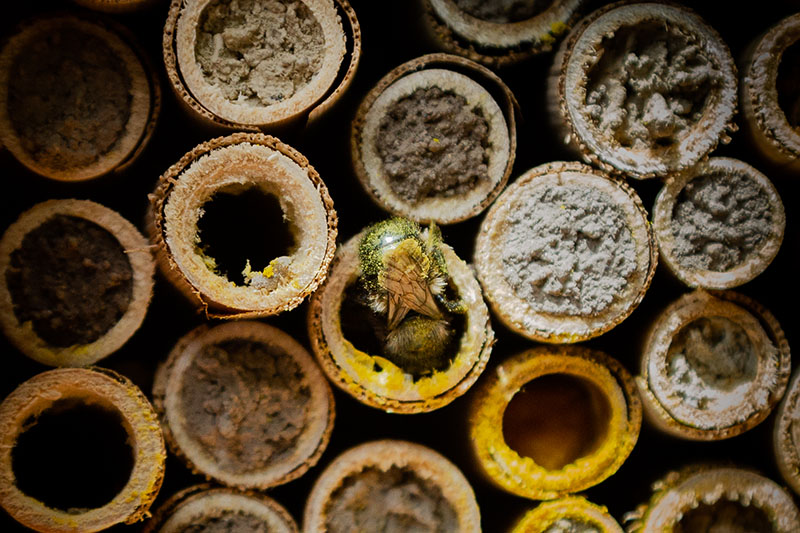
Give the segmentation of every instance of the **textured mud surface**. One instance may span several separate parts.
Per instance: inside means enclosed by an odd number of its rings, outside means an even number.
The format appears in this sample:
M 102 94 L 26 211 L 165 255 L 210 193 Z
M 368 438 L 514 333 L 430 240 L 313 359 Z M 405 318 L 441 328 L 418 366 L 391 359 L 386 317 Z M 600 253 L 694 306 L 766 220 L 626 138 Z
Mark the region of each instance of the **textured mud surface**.
M 8 90 L 8 111 L 10 120 L 20 139 L 22 147 L 36 162 L 44 167 L 56 170 L 74 169 L 90 165 L 112 149 L 120 138 L 129 119 L 131 102 L 131 80 L 121 60 L 102 39 L 73 28 L 62 28 L 40 36 L 24 48 L 11 67 Z
M 206 518 L 200 523 L 194 523 L 183 529 L 181 533 L 271 533 L 266 523 L 261 519 L 255 516 L 239 511 L 239 512 L 227 510 L 216 516 Z
M 443 495 L 440 488 L 431 482 L 421 478 L 411 470 L 395 467 L 385 471 L 372 467 L 346 478 L 331 496 L 325 510 L 327 532 L 332 533 L 349 533 L 357 531 L 392 533 L 449 533 L 459 531 L 458 517 L 453 506 Z
M 751 505 L 745 506 L 737 502 L 724 500 L 713 504 L 702 504 L 698 507 L 687 511 L 674 529 L 674 533 L 770 533 L 774 531 L 769 519 L 763 511 Z
M 287 459 L 292 453 L 302 433 L 308 414 L 310 391 L 300 368 L 292 358 L 277 349 L 254 341 L 238 339 L 207 346 L 194 359 L 186 372 L 181 392 L 182 410 L 187 422 L 185 429 L 188 433 L 222 469 L 235 473 L 254 472 Z
M 266 106 L 288 99 L 309 82 L 322 67 L 325 45 L 322 27 L 304 3 L 279 0 L 218 0 L 208 5 L 201 16 L 197 31 L 196 58 L 208 83 L 218 88 L 227 100 L 239 105 Z
M 390 107 L 386 115 L 380 121 L 376 145 L 391 187 L 398 195 L 412 202 L 431 197 L 449 197 L 465 193 L 474 188 L 478 183 L 489 179 L 488 170 L 489 125 L 478 108 L 470 109 L 464 97 L 443 90 L 437 87 L 419 88 L 409 96 L 399 100 Z
M 656 148 L 673 144 L 702 117 L 710 93 L 722 84 L 722 74 L 705 51 L 690 37 L 661 23 L 652 22 L 630 27 L 624 27 L 602 41 L 603 55 L 587 74 L 586 107 L 589 117 L 605 138 L 625 147 L 636 149 Z
M 516 208 L 510 210 L 507 227 L 501 253 L 504 275 L 518 297 L 524 299 L 537 311 L 563 315 L 590 316 L 604 311 L 626 287 L 637 266 L 634 242 L 622 212 L 605 193 L 586 187 L 554 185 L 520 193 L 516 200 Z
M 677 262 L 684 267 L 722 272 L 736 267 L 747 261 L 767 243 L 772 231 L 772 211 L 768 195 L 758 183 L 744 175 L 715 173 L 698 177 L 689 182 L 680 193 L 673 209 L 672 231 L 675 240 L 674 253 Z
M 553 0 L 454 0 L 456 5 L 462 10 L 472 16 L 489 22 L 502 23 L 517 22 L 531 18 L 543 12 L 553 4 Z
M 11 254 L 10 266 L 6 273 L 6 280 L 14 306 L 14 311 L 20 324 L 30 320 L 37 335 L 53 346 L 63 347 L 94 342 L 113 327 L 127 310 L 132 298 L 133 286 L 132 268 L 123 248 L 113 235 L 94 223 L 81 218 L 56 215 L 30 232 L 24 237 L 20 247 Z
M 723 395 L 731 393 L 739 386 L 748 386 L 757 373 L 758 356 L 744 329 L 730 319 L 721 317 L 697 318 L 687 325 L 676 334 L 669 348 L 666 361 L 669 375 L 676 393 L 684 403 L 698 409 L 710 409 L 727 407 L 719 404 Z

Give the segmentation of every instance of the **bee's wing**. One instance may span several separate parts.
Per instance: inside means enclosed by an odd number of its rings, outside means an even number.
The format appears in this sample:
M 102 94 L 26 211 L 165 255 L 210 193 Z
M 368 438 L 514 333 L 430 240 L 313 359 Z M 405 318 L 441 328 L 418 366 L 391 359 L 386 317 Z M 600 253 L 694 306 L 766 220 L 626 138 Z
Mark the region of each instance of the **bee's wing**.
M 394 328 L 402 320 L 409 310 L 413 310 L 423 315 L 433 318 L 442 318 L 441 313 L 427 283 L 428 258 L 417 248 L 404 249 L 397 250 L 385 261 L 384 270 L 382 274 L 382 285 L 388 292 L 388 323 L 389 329 Z

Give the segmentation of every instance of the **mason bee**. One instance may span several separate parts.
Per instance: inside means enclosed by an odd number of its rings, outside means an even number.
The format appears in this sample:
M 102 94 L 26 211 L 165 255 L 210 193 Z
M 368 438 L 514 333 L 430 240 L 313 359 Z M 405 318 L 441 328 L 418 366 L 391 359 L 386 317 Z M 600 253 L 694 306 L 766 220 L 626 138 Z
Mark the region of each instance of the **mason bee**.
M 440 362 L 454 333 L 450 320 L 450 313 L 464 313 L 462 302 L 445 297 L 445 291 L 449 279 L 446 264 L 441 250 L 442 240 L 440 229 L 434 223 L 424 230 L 415 222 L 402 218 L 391 218 L 375 224 L 368 229 L 359 244 L 359 256 L 362 283 L 370 306 L 377 314 L 386 316 L 387 334 L 383 344 L 386 355 L 405 370 L 412 373 L 421 373 Z

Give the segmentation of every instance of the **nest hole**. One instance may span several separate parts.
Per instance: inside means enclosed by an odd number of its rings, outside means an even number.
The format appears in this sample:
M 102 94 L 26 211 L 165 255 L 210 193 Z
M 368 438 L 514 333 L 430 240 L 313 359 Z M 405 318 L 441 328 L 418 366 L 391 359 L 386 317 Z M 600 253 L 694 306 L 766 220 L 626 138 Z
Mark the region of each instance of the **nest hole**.
M 769 518 L 764 511 L 751 505 L 745 506 L 738 502 L 723 499 L 711 504 L 702 503 L 696 508 L 688 510 L 677 523 L 674 532 L 679 533 L 704 533 L 710 531 L 724 531 L 728 533 L 772 533 L 774 529 Z
M 549 470 L 558 470 L 596 451 L 607 435 L 611 416 L 611 407 L 605 395 L 597 386 L 585 379 L 565 374 L 551 374 L 534 379 L 517 392 L 506 407 L 503 418 L 503 433 L 506 444 L 523 457 L 530 457 L 535 463 Z

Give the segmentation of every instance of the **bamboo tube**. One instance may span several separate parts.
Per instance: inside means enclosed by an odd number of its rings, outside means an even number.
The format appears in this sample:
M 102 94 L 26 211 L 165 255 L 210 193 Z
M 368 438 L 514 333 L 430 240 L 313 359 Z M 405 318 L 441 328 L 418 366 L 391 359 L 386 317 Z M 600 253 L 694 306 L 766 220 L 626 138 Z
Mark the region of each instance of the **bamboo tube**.
M 367 442 L 343 453 L 327 466 L 315 483 L 307 500 L 303 521 L 303 533 L 342 533 L 354 531 L 384 531 L 391 526 L 400 530 L 415 530 L 419 528 L 434 531 L 457 531 L 463 533 L 480 532 L 479 509 L 472 489 L 464 475 L 452 463 L 435 451 L 414 443 L 392 440 Z
M 264 489 L 288 482 L 301 476 L 318 461 L 330 438 L 335 414 L 333 395 L 327 381 L 308 352 L 295 340 L 277 328 L 255 321 L 241 321 L 222 324 L 214 327 L 200 326 L 181 338 L 156 373 L 153 396 L 169 448 L 195 472 L 226 485 L 246 489 Z
M 709 293 L 698 291 L 683 296 L 665 309 L 652 326 L 643 349 L 639 376 L 636 380 L 648 420 L 658 429 L 680 438 L 692 440 L 719 440 L 739 435 L 763 421 L 782 397 L 789 377 L 791 362 L 789 346 L 782 329 L 772 314 L 755 301 L 734 292 Z
M 627 458 L 638 439 L 642 413 L 634 382 L 623 366 L 603 353 L 576 346 L 550 347 L 543 346 L 522 352 L 502 362 L 477 389 L 471 400 L 468 420 L 471 450 L 482 473 L 497 487 L 517 495 L 533 499 L 555 499 L 596 485 L 615 473 Z
M 80 200 L 51 200 L 36 205 L 21 215 L 5 232 L 0 240 L 0 327 L 12 343 L 27 356 L 43 364 L 54 366 L 85 366 L 100 360 L 120 348 L 139 328 L 146 314 L 152 294 L 155 263 L 147 241 L 134 226 L 115 211 L 90 201 Z
M 780 21 L 751 44 L 743 64 L 741 86 L 741 98 L 746 132 L 756 149 L 773 164 L 795 172 L 800 169 L 800 110 L 798 103 L 797 85 L 800 43 L 800 14 L 795 14 Z
M 39 374 L 22 384 L 0 404 L 0 505 L 15 519 L 27 527 L 45 533 L 70 532 L 93 532 L 124 522 L 129 524 L 144 519 L 160 488 L 164 472 L 165 451 L 162 434 L 152 407 L 138 388 L 125 378 L 111 371 L 96 369 L 57 369 Z M 110 460 L 107 447 L 99 448 L 112 432 L 116 438 L 110 445 L 115 448 L 125 448 L 130 462 L 125 478 L 117 487 L 109 483 L 107 471 L 125 467 L 125 461 Z M 102 431 L 93 424 L 75 424 L 73 413 L 82 409 L 111 418 L 113 426 Z M 85 492 L 100 492 L 101 502 L 87 502 Z M 19 455 L 37 453 L 41 454 L 23 459 Z M 39 447 L 32 451 L 26 447 L 33 444 Z M 34 438 L 29 436 L 45 426 Z M 59 417 L 68 421 L 58 425 Z M 31 473 L 38 472 L 38 476 L 22 475 Z
M 720 141 L 726 143 L 736 127 L 732 120 L 737 106 L 737 77 L 734 62 L 726 45 L 715 31 L 691 10 L 676 5 L 651 2 L 620 2 L 601 8 L 580 21 L 561 44 L 551 71 L 548 93 L 552 117 L 566 143 L 587 161 L 609 171 L 620 172 L 637 179 L 660 177 L 691 168 L 715 148 Z M 646 69 L 634 65 L 650 65 Z
M 776 189 L 765 175 L 744 162 L 729 158 L 710 158 L 685 173 L 671 177 L 657 196 L 653 211 L 653 224 L 662 260 L 674 275 L 689 286 L 710 289 L 727 289 L 746 283 L 764 271 L 777 254 L 783 240 L 786 218 L 782 201 Z
M 550 51 L 557 40 L 564 36 L 578 16 L 583 0 L 555 0 L 547 3 L 534 1 L 516 2 L 511 10 L 508 2 L 472 2 L 461 0 L 426 0 L 425 5 L 427 27 L 437 44 L 449 52 L 463 56 L 491 67 L 504 67 L 527 59 L 536 54 Z
M 788 492 L 767 478 L 745 469 L 726 467 L 696 467 L 686 468 L 680 472 L 671 472 L 653 485 L 653 494 L 649 502 L 630 514 L 626 529 L 631 533 L 658 531 L 768 531 L 776 533 L 788 533 L 800 530 L 800 513 Z
M 197 146 L 163 174 L 151 198 L 148 226 L 151 240 L 157 247 L 158 264 L 163 274 L 201 310 L 212 316 L 223 318 L 241 318 L 272 315 L 294 308 L 324 280 L 335 246 L 337 219 L 327 188 L 318 174 L 303 155 L 274 138 L 266 135 L 239 133 L 214 139 Z M 225 258 L 209 255 L 208 243 L 198 229 L 217 201 L 229 206 L 231 212 L 217 217 L 216 223 L 229 225 L 242 218 L 241 224 L 271 224 L 262 243 L 237 243 L 234 238 L 239 232 L 247 232 L 248 227 L 232 227 L 231 232 L 217 237 L 218 245 L 235 255 L 241 255 L 241 262 L 234 258 L 227 269 L 220 266 Z M 250 259 L 265 250 L 274 251 L 277 257 L 263 258 L 263 263 L 250 263 Z M 280 249 L 275 247 L 284 227 L 288 244 Z M 206 227 L 206 233 L 220 232 L 219 228 Z M 258 220 L 243 219 L 249 215 Z
M 534 340 L 553 343 L 575 342 L 591 338 L 608 331 L 628 317 L 642 299 L 655 273 L 657 255 L 654 237 L 638 195 L 627 185 L 580 163 L 553 162 L 527 171 L 503 192 L 489 210 L 481 225 L 476 241 L 475 268 L 486 297 L 497 317 L 514 332 Z
M 228 2 L 208 0 L 172 0 L 163 37 L 163 53 L 169 80 L 181 104 L 196 118 L 206 124 L 241 130 L 271 129 L 316 118 L 335 103 L 350 84 L 360 59 L 361 49 L 360 25 L 348 0 L 303 0 L 298 3 L 278 2 L 285 12 L 261 9 L 245 14 Z M 244 78 L 230 75 L 245 70 L 251 73 Z M 204 30 L 214 25 L 223 28 L 218 32 Z M 281 28 L 282 32 L 273 32 L 268 28 Z M 271 36 L 254 39 L 248 35 Z M 213 52 L 219 44 L 221 52 Z
M 450 224 L 475 216 L 488 206 L 505 186 L 512 169 L 516 150 L 515 99 L 503 81 L 486 68 L 463 58 L 442 54 L 429 54 L 404 63 L 384 76 L 361 102 L 351 129 L 351 152 L 356 174 L 365 190 L 380 207 L 394 214 L 424 223 Z
M 527 512 L 514 526 L 509 533 L 623 533 L 623 529 L 609 513 L 607 509 L 592 503 L 582 497 L 576 496 L 571 496 L 541 503 L 535 508 Z
M 9 39 L 0 51 L 0 141 L 20 163 L 37 174 L 59 181 L 82 181 L 123 170 L 139 156 L 151 137 L 161 105 L 160 88 L 152 67 L 130 33 L 120 25 L 107 19 L 62 15 L 35 18 Z
M 449 326 L 456 335 L 448 346 L 445 363 L 430 361 L 427 368 L 408 370 L 391 360 L 381 345 L 386 338 L 386 319 L 361 303 L 359 294 L 361 270 L 358 253 L 363 232 L 352 238 L 337 250 L 328 280 L 311 298 L 308 316 L 308 329 L 313 351 L 323 370 L 334 384 L 364 404 L 390 412 L 413 413 L 430 411 L 446 405 L 467 391 L 484 369 L 489 357 L 494 338 L 490 324 L 488 310 L 482 298 L 480 288 L 469 266 L 455 255 L 451 248 L 442 243 L 441 248 L 449 279 L 448 286 L 463 303 L 466 313 L 457 316 Z
M 800 371 L 795 371 L 787 390 L 777 410 L 773 430 L 773 451 L 776 463 L 783 478 L 796 493 L 800 494 L 800 434 L 798 430 L 800 426 L 797 422 L 800 417 Z
M 228 488 L 220 488 L 209 485 L 194 485 L 178 492 L 161 505 L 144 527 L 144 533 L 182 533 L 188 529 L 221 527 L 233 531 L 267 531 L 271 533 L 298 533 L 298 528 L 294 520 L 285 508 L 268 496 L 259 493 L 238 491 Z

